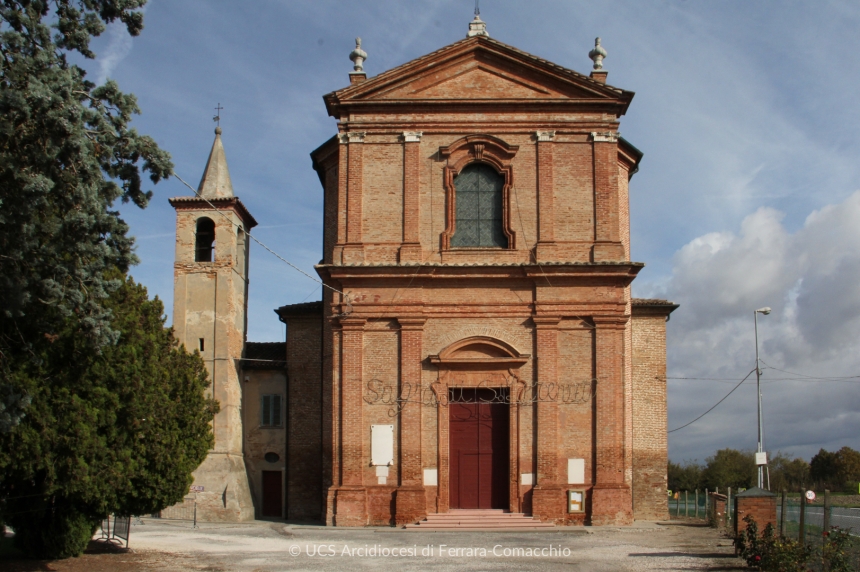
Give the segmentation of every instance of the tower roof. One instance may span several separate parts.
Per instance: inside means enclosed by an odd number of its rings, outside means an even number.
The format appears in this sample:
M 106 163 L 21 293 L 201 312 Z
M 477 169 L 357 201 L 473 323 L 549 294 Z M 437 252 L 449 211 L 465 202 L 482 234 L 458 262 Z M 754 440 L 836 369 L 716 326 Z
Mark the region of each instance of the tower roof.
M 215 138 L 207 163 L 204 173 L 199 184 L 198 191 L 202 197 L 210 199 L 215 198 L 228 198 L 234 196 L 232 185 L 225 154 L 221 138 L 221 127 L 215 128 Z

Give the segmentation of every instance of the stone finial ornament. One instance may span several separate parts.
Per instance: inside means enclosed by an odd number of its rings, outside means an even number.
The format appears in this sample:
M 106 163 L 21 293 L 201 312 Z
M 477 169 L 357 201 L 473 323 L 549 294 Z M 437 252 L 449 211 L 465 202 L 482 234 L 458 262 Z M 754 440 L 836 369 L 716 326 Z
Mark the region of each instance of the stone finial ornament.
M 350 53 L 349 58 L 354 64 L 354 73 L 364 73 L 363 63 L 368 57 L 366 52 L 361 49 L 361 38 L 357 36 L 356 41 L 356 46 L 354 50 Z
M 600 44 L 601 40 L 598 36 L 595 40 L 595 47 L 590 51 L 588 55 L 590 59 L 594 61 L 593 68 L 595 70 L 601 70 L 603 67 L 603 59 L 608 55 L 605 49 Z
M 489 37 L 486 27 L 486 23 L 480 19 L 479 13 L 476 8 L 476 12 L 473 20 L 469 24 L 469 30 L 467 34 L 467 38 L 478 36 L 482 36 Z

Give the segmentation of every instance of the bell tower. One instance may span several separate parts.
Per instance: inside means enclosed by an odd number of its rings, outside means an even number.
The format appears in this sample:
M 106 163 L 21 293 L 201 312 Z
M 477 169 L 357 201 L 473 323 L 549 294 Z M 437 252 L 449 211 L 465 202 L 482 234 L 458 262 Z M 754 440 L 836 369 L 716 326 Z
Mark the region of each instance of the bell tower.
M 240 382 L 241 363 L 247 330 L 248 270 L 249 245 L 245 235 L 258 223 L 234 194 L 221 138 L 221 127 L 216 127 L 214 141 L 204 173 L 198 188 L 198 196 L 173 198 L 168 201 L 176 210 L 176 244 L 174 268 L 174 328 L 176 337 L 190 351 L 198 351 L 204 360 L 211 380 L 210 393 L 220 404 L 220 410 L 211 420 L 216 443 L 206 459 L 194 473 L 194 485 L 204 488 L 196 493 L 198 518 L 205 521 L 240 521 L 254 518 L 254 509 L 243 456 L 242 393 Z

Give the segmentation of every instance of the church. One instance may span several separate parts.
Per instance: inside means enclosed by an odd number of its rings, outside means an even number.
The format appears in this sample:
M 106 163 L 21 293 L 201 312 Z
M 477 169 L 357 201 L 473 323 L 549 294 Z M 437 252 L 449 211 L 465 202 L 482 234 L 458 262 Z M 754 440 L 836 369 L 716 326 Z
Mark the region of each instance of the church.
M 408 525 L 432 516 L 467 510 L 523 514 L 553 525 L 625 525 L 636 519 L 667 519 L 666 324 L 677 305 L 665 300 L 631 298 L 631 283 L 645 264 L 630 260 L 629 187 L 643 154 L 618 132 L 634 93 L 609 85 L 599 38 L 589 55 L 593 68 L 587 76 L 492 39 L 477 14 L 464 39 L 371 78 L 362 67 L 367 55 L 357 39 L 347 86 L 322 97 L 336 133 L 309 154 L 324 198 L 322 256 L 315 270 L 323 284 L 321 301 L 283 306 L 274 310 L 286 327 L 286 342 L 246 342 L 250 237 L 257 222 L 233 190 L 219 128 L 196 196 L 169 199 L 176 212 L 174 323 L 176 337 L 205 360 L 220 409 L 211 419 L 216 445 L 195 473 L 193 489 L 199 520 L 230 521 L 267 518 L 317 522 L 332 526 Z M 289 257 L 286 244 L 271 246 Z

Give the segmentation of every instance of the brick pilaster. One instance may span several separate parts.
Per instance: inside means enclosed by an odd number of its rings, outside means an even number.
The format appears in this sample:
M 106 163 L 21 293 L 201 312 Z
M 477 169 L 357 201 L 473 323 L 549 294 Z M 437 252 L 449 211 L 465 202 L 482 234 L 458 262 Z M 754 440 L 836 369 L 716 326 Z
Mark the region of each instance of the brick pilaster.
M 543 520 L 556 521 L 562 518 L 564 513 L 564 493 L 561 489 L 558 476 L 558 460 L 559 440 L 557 395 L 558 389 L 558 333 L 559 317 L 534 317 L 536 332 L 538 353 L 537 358 L 537 464 L 536 485 L 533 491 L 532 507 L 534 516 Z
M 347 169 L 347 196 L 346 243 L 343 249 L 343 263 L 349 263 L 363 262 L 364 258 L 362 239 L 362 233 L 363 217 L 362 213 L 363 191 L 363 144 L 366 133 L 358 132 L 349 132 L 341 135 L 341 143 L 348 146 Z
M 403 400 L 400 412 L 400 433 L 399 437 L 400 465 L 399 469 L 400 485 L 397 492 L 395 521 L 398 525 L 417 522 L 426 515 L 426 499 L 423 484 L 423 473 L 421 449 L 422 445 L 422 415 L 421 398 L 422 350 L 424 318 L 398 318 L 400 326 L 400 395 Z
M 403 132 L 403 141 L 404 160 L 403 169 L 403 241 L 399 253 L 399 263 L 410 262 L 421 262 L 423 257 L 420 242 L 419 224 L 420 220 L 420 182 L 419 178 L 420 168 L 420 146 L 421 132 Z
M 366 433 L 363 421 L 362 406 L 362 398 L 363 332 L 366 320 L 361 318 L 341 318 L 341 406 L 340 416 L 341 444 L 341 484 L 336 492 L 334 521 L 337 526 L 363 526 L 367 524 L 366 490 L 363 481 L 364 459 L 363 445 Z
M 592 133 L 593 147 L 593 169 L 595 216 L 595 242 L 592 255 L 594 261 L 620 261 L 625 259 L 624 249 L 620 239 L 619 185 L 618 174 L 619 170 L 618 161 L 617 133 L 608 132 L 606 133 Z
M 339 139 L 340 143 L 338 151 L 338 163 L 337 204 L 337 232 L 336 243 L 332 255 L 333 263 L 338 264 L 342 264 L 342 252 L 347 240 L 347 218 L 348 170 L 346 166 L 348 165 L 348 140 L 344 134 L 340 134 Z
M 536 131 L 537 140 L 538 202 L 539 223 L 538 228 L 538 241 L 536 249 L 536 257 L 538 261 L 550 261 L 556 259 L 556 250 L 554 230 L 555 213 L 554 208 L 553 152 L 553 140 L 555 136 L 555 131 Z
M 627 524 L 632 522 L 632 499 L 630 487 L 625 481 L 624 418 L 624 334 L 627 316 L 594 317 L 595 329 L 595 353 L 596 375 L 595 408 L 595 451 L 596 481 L 592 491 L 592 524 L 598 525 L 613 524 Z

